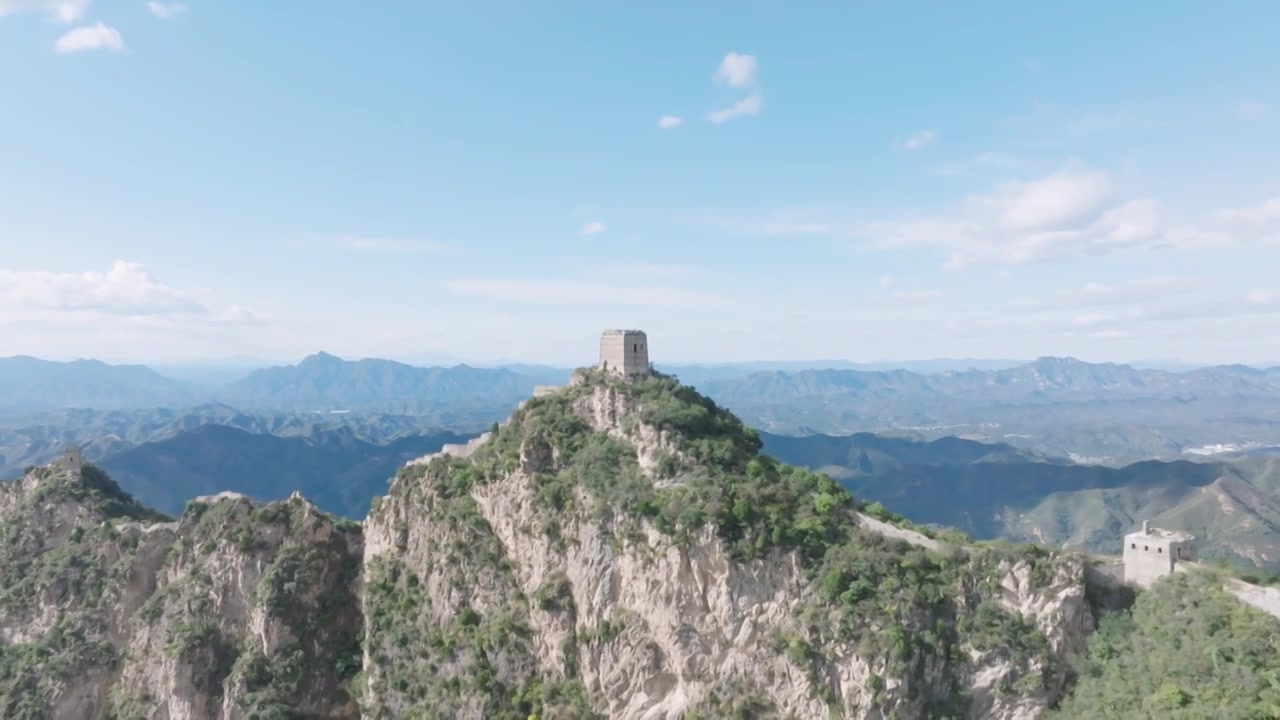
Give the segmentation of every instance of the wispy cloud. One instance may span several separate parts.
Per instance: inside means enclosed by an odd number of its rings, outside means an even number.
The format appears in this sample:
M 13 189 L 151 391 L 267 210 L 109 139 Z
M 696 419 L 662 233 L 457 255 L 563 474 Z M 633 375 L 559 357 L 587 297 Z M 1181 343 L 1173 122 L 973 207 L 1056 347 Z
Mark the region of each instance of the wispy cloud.
M 442 252 L 447 249 L 443 244 L 430 241 L 413 239 L 348 236 L 341 236 L 327 239 L 327 244 L 340 249 L 368 253 L 397 254 L 436 254 Z
M 750 89 L 750 94 L 735 101 L 732 105 L 708 112 L 705 119 L 714 124 L 721 124 L 735 117 L 758 115 L 762 108 L 762 96 L 756 81 L 758 62 L 754 56 L 730 51 L 724 56 L 713 77 L 714 83 L 736 89 Z M 684 118 L 678 115 L 664 115 L 657 120 L 657 127 L 661 129 L 673 129 L 683 124 Z
M 95 25 L 76 28 L 70 31 L 58 39 L 55 44 L 55 50 L 59 53 L 74 53 L 97 50 L 105 50 L 117 52 L 124 50 L 124 43 L 121 35 L 118 31 L 99 22 Z
M 902 144 L 903 149 L 910 151 L 922 149 L 933 144 L 937 141 L 938 136 L 936 132 L 932 130 L 923 130 L 912 135 L 905 140 Z
M 592 221 L 584 224 L 579 232 L 585 236 L 591 236 L 603 233 L 607 231 L 607 227 L 604 223 L 597 221 Z
M 452 292 L 503 301 L 560 305 L 585 305 L 590 306 L 619 305 L 689 308 L 725 305 L 726 300 L 717 295 L 701 291 L 665 286 L 628 286 L 611 283 L 605 284 L 568 281 L 550 281 L 496 278 L 473 278 L 450 281 L 445 285 Z
M 755 57 L 748 54 L 740 54 L 736 52 L 729 52 L 724 56 L 715 76 L 717 82 L 735 88 L 743 88 L 751 86 L 755 81 L 757 69 L 757 61 Z
M 1203 241 L 1199 232 L 1169 226 L 1159 205 L 1149 198 L 1125 199 L 1119 196 L 1108 173 L 1072 167 L 1035 180 L 1010 182 L 997 187 L 992 193 L 968 198 L 956 212 L 903 220 L 884 220 L 865 223 L 852 234 L 861 239 L 865 249 L 876 251 L 933 248 L 951 253 L 947 268 L 955 270 L 982 263 L 1022 264 L 1064 257 L 1106 255 L 1123 249 L 1154 246 L 1162 244 L 1189 245 Z
M 188 11 L 188 7 L 185 3 L 179 2 L 165 3 L 153 1 L 147 3 L 148 10 L 156 17 L 162 19 L 170 19 Z
M 752 88 L 751 94 L 734 102 L 731 106 L 708 112 L 707 119 L 714 124 L 721 124 L 735 117 L 759 115 L 763 102 L 756 80 L 758 65 L 756 58 L 751 55 L 729 52 L 724 56 L 715 76 L 716 82 L 732 88 Z
M 0 0 L 0 17 L 21 12 L 42 12 L 47 14 L 56 21 L 68 23 L 81 19 L 91 3 L 91 0 Z
M 762 108 L 762 99 L 760 95 L 754 94 L 735 103 L 730 107 L 710 112 L 707 117 L 712 123 L 721 124 L 735 117 L 744 116 L 757 116 Z
M 1217 225 L 1237 236 L 1247 238 L 1280 236 L 1280 197 L 1276 197 L 1254 206 L 1226 209 L 1215 213 L 1213 220 Z

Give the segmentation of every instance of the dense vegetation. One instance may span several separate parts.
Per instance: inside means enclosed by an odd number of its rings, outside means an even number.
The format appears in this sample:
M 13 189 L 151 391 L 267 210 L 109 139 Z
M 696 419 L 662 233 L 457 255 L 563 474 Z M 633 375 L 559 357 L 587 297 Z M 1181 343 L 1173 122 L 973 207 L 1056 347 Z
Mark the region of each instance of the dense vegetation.
M 1118 554 L 1124 534 L 1134 531 L 1144 518 L 1159 526 L 1189 531 L 1196 536 L 1197 553 L 1203 559 L 1221 559 L 1244 567 L 1280 570 L 1280 457 L 1254 457 L 1208 462 L 1146 461 L 1117 468 L 1047 461 L 1000 444 L 984 444 L 954 438 L 925 442 L 869 435 L 784 437 L 765 434 L 765 448 L 785 461 L 829 473 L 858 496 L 881 502 L 917 522 L 958 528 L 980 539 L 1013 538 L 1105 554 Z
M 1171 575 L 1139 595 L 1131 611 L 1105 616 L 1090 642 L 1087 656 L 1079 663 L 1079 679 L 1074 691 L 1053 717 L 1063 720 L 1138 719 L 1183 720 L 1210 718 L 1268 719 L 1280 717 L 1280 621 L 1244 604 L 1222 590 L 1217 578 L 1208 573 Z
M 34 469 L 23 481 L 0 486 L 0 614 L 8 641 L 0 644 L 0 717 L 27 720 L 78 713 L 116 720 L 151 716 L 168 695 L 144 680 L 140 673 L 159 672 L 162 663 L 176 672 L 180 686 L 201 712 L 212 712 L 226 701 L 241 708 L 244 717 L 276 720 L 347 707 L 340 717 L 354 717 L 354 700 L 347 690 L 360 669 L 358 578 L 360 567 L 360 525 L 327 517 L 300 499 L 260 506 L 242 498 L 193 503 L 177 522 L 142 506 L 97 467 L 88 464 L 76 475 L 54 467 Z M 262 631 L 251 628 L 251 609 L 261 607 Z
M 493 590 L 514 584 L 501 545 L 475 506 L 475 501 L 432 474 L 430 466 L 418 465 L 403 471 L 397 486 L 415 498 L 414 512 L 426 514 L 431 524 L 449 528 L 450 541 L 434 548 L 430 561 L 413 567 L 399 557 L 377 558 L 365 568 L 365 643 L 373 664 L 366 678 L 375 701 L 364 710 L 374 717 L 455 717 L 466 711 L 499 720 L 525 720 L 529 718 L 593 718 L 584 690 L 575 677 L 541 676 L 530 640 L 528 598 L 521 594 Z M 555 605 L 566 600 L 550 589 L 537 601 L 541 609 L 570 610 Z M 576 645 L 568 644 L 563 648 L 566 673 L 576 659 Z M 477 597 L 492 594 L 500 598 L 498 606 L 475 607 Z M 404 543 L 408 541 L 408 528 L 397 523 Z M 418 491 L 434 486 L 439 493 L 418 495 Z
M 1035 693 L 1056 680 L 1045 636 L 998 605 L 994 582 L 1017 563 L 1028 567 L 1037 583 L 1048 583 L 1057 572 L 1054 559 L 1034 548 L 979 547 L 933 552 L 860 528 L 853 498 L 828 477 L 760 455 L 760 437 L 711 400 L 663 375 L 628 383 L 588 370 L 583 381 L 560 392 L 532 399 L 468 459 L 441 458 L 403 473 L 394 492 L 421 495 L 415 502 L 467 532 L 453 542 L 446 566 L 467 569 L 450 582 L 461 586 L 512 583 L 475 573 L 503 574 L 504 560 L 491 530 L 471 505 L 471 490 L 521 469 L 535 478 L 538 528 L 553 543 L 566 543 L 565 522 L 592 522 L 614 530 L 619 545 L 644 541 L 639 529 L 645 520 L 678 543 L 688 543 L 712 529 L 741 563 L 794 551 L 801 559 L 815 588 L 799 611 L 806 633 L 774 638 L 775 648 L 812 677 L 823 699 L 838 710 L 841 689 L 825 681 L 824 665 L 836 645 L 854 644 L 863 657 L 882 659 L 890 675 L 907 678 L 908 688 L 923 688 L 924 657 L 942 658 L 958 679 L 972 652 L 1006 658 L 1014 668 L 1003 691 Z M 401 567 L 370 569 L 370 636 L 380 647 L 441 647 L 493 680 L 470 690 L 497 701 L 492 712 L 528 695 L 514 675 L 484 670 L 501 657 L 509 663 L 522 639 L 529 600 L 522 596 L 501 613 L 463 613 L 474 620 L 473 630 L 427 619 L 433 605 L 432 582 Z M 458 701 L 466 672 L 448 681 L 456 667 L 429 652 L 424 662 L 390 663 L 393 668 L 418 667 L 411 676 L 388 678 L 406 696 L 433 706 Z M 580 403 L 602 390 L 622 409 L 617 436 L 591 430 Z M 937 718 L 962 716 L 966 702 L 954 687 L 920 700 Z M 568 596 L 563 577 L 549 576 L 531 603 L 540 610 L 559 608 Z M 657 452 L 641 461 L 632 442 L 643 434 L 657 432 Z M 574 647 L 566 647 L 566 682 L 574 683 Z M 904 519 L 873 506 L 868 510 L 891 522 L 908 525 Z M 459 616 L 437 609 L 437 618 Z M 566 686 L 555 684 L 557 698 Z
M 0 717 L 29 720 L 48 717 L 47 701 L 66 678 L 105 673 L 118 662 L 119 654 L 110 641 L 103 613 L 119 598 L 127 584 L 138 543 L 137 531 L 119 527 L 117 523 L 168 519 L 138 504 L 98 468 L 87 464 L 78 478 L 67 477 L 61 470 L 44 468 L 33 471 L 34 488 L 23 495 L 15 486 L 0 486 L 6 513 L 0 524 L 0 617 L 6 618 L 20 640 L 0 645 Z M 41 608 L 58 608 L 53 618 L 41 618 Z

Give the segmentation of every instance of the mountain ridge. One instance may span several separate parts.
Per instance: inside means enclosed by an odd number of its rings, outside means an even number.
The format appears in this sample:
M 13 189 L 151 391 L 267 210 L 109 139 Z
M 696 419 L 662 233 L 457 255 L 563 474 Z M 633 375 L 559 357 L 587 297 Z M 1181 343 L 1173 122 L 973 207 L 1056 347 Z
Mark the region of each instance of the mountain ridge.
M 831 479 L 762 455 L 759 436 L 707 397 L 662 376 L 628 381 L 588 369 L 566 387 L 528 400 L 482 440 L 403 466 L 362 524 L 333 520 L 299 495 L 262 505 L 230 491 L 195 498 L 176 520 L 147 514 L 98 468 L 41 467 L 0 488 L 0 526 L 12 541 L 0 545 L 0 709 L 8 718 L 182 716 L 195 720 L 302 715 L 341 718 L 428 716 L 480 718 L 772 716 L 1036 718 L 1060 703 L 1070 710 L 1076 661 L 1102 641 L 1092 635 L 1098 620 L 1126 603 L 1079 555 L 1026 546 L 974 543 L 952 531 L 935 532 L 853 499 Z M 1278 659 L 1273 645 L 1269 655 L 1225 658 L 1199 675 L 1183 704 L 1227 694 L 1248 709 L 1272 697 L 1226 690 L 1242 677 L 1254 688 Z M 1280 632 L 1280 624 L 1248 608 L 1231 606 L 1255 633 Z M 1187 591 L 1218 609 L 1225 600 L 1207 587 Z
M 733 377 L 713 374 L 697 382 L 684 378 L 758 428 L 778 434 L 796 434 L 909 431 L 933 436 L 956 435 L 986 442 L 1008 442 L 1023 449 L 1099 463 L 1120 465 L 1147 457 L 1168 458 L 1190 452 L 1211 452 L 1215 446 L 1280 446 L 1280 371 L 1228 365 L 1184 371 L 1142 370 L 1116 363 L 1092 364 L 1075 359 L 1045 357 L 1014 368 L 921 374 L 903 370 L 869 372 L 843 369 L 757 372 Z M 61 382 L 40 384 L 8 374 L 9 386 L 22 385 L 22 395 L 11 395 L 0 416 L 71 407 L 79 401 L 101 402 L 108 408 L 136 405 L 130 398 L 176 409 L 215 401 L 257 414 L 272 412 L 378 413 L 416 416 L 429 423 L 462 432 L 478 432 L 506 416 L 537 385 L 563 383 L 556 371 L 524 367 L 529 376 L 504 369 L 469 367 L 423 368 L 377 359 L 347 361 L 326 353 L 312 355 L 295 365 L 262 369 L 222 389 L 175 392 L 169 380 L 130 395 L 128 379 L 99 386 Z M 110 376 L 118 370 L 105 365 L 97 370 Z M 0 364 L 0 389 L 6 385 L 4 366 Z

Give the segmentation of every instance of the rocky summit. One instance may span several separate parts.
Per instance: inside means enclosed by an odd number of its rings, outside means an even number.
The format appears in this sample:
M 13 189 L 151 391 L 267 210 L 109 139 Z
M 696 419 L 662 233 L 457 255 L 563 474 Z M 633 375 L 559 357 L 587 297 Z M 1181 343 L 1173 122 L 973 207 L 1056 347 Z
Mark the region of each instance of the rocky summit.
M 268 718 L 1036 718 L 1067 698 L 1101 613 L 1124 595 L 1099 584 L 1083 557 L 1026 546 L 972 542 L 957 532 L 918 528 L 877 506 L 863 507 L 827 476 L 785 465 L 761 454 L 758 436 L 710 400 L 662 375 L 631 377 L 580 369 L 567 386 L 532 398 L 480 440 L 404 466 L 362 524 L 335 520 L 298 496 L 265 505 L 231 493 L 197 498 L 174 520 L 140 506 L 97 468 L 39 467 L 0 489 L 0 716 L 7 718 L 264 719 Z

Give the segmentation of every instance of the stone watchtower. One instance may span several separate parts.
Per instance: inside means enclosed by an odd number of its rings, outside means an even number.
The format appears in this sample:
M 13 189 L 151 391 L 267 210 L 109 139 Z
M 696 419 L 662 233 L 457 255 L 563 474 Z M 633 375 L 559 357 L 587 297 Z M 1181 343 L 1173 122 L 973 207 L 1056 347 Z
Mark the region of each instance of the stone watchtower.
M 650 368 L 646 334 L 639 330 L 622 330 L 612 329 L 604 331 L 600 345 L 600 367 L 606 371 L 630 377 L 646 375 L 650 373 Z
M 77 475 L 81 472 L 83 465 L 83 459 L 81 451 L 79 447 L 74 445 L 68 445 L 64 450 L 63 454 L 59 458 L 57 462 L 58 467 L 64 471 L 71 474 Z
M 1194 560 L 1193 536 L 1186 533 L 1161 529 L 1150 526 L 1149 522 L 1143 521 L 1141 531 L 1127 534 L 1124 540 L 1123 557 L 1125 581 L 1143 587 L 1147 587 L 1163 576 L 1175 572 L 1177 562 Z

